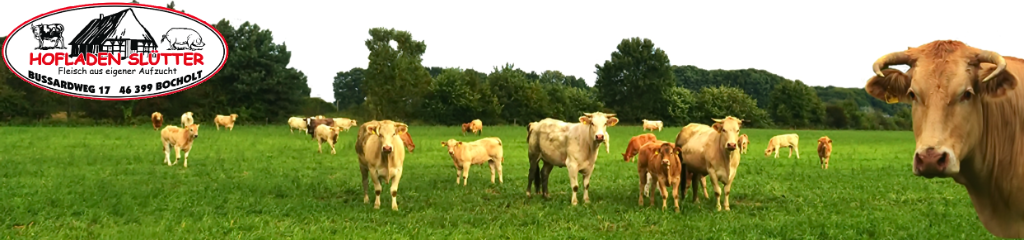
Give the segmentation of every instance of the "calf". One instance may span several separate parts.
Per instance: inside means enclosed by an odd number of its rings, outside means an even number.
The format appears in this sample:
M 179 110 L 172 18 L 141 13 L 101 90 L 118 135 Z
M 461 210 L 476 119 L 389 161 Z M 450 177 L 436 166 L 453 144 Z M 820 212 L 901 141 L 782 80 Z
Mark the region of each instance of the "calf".
M 495 184 L 495 172 L 497 172 L 499 182 L 503 183 L 502 171 L 503 153 L 503 148 L 501 140 L 496 137 L 487 137 L 471 142 L 462 142 L 454 139 L 450 139 L 441 143 L 442 146 L 447 148 L 456 168 L 457 177 L 456 184 L 458 185 L 461 177 L 464 187 L 468 182 L 468 177 L 470 165 L 479 165 L 485 162 L 489 163 L 491 174 L 491 182 Z
M 831 154 L 832 150 L 832 140 L 828 136 L 824 136 L 818 139 L 818 149 L 819 163 L 822 169 L 827 169 Z
M 238 115 L 236 114 L 231 114 L 228 116 L 220 115 L 216 115 L 214 121 L 218 131 L 220 126 L 225 126 L 229 131 L 233 131 L 233 126 Z
M 725 119 L 712 119 L 716 122 L 709 129 L 701 128 L 691 137 L 681 149 L 680 157 L 686 166 L 687 170 L 693 172 L 691 181 L 697 181 L 697 176 L 710 176 L 716 198 L 717 211 L 721 211 L 724 203 L 724 209 L 730 212 L 729 197 L 741 158 L 741 154 L 738 150 L 738 134 L 743 120 L 728 115 Z M 697 189 L 694 183 L 693 193 L 696 200 Z M 724 184 L 724 193 L 720 186 Z M 721 196 L 724 195 L 724 201 Z
M 745 134 L 741 134 L 739 137 L 739 141 L 738 139 L 740 146 L 741 154 L 746 154 L 749 143 L 749 139 L 747 135 Z
M 530 165 L 527 188 L 527 195 L 530 196 L 531 187 L 536 187 L 539 193 L 543 185 L 544 198 L 550 197 L 547 187 L 548 177 L 552 168 L 556 166 L 567 168 L 571 187 L 573 191 L 571 205 L 578 205 L 577 194 L 580 187 L 577 180 L 578 174 L 583 176 L 583 203 L 589 203 L 589 185 L 599 151 L 600 144 L 608 140 L 607 127 L 613 126 L 619 122 L 614 114 L 595 112 L 585 114 L 579 118 L 579 123 L 569 123 L 554 119 L 548 118 L 529 124 L 528 143 L 528 154 Z M 543 169 L 540 168 L 540 162 L 543 158 L 544 164 Z
M 415 147 L 415 144 L 414 144 L 410 134 L 406 131 L 407 132 L 403 132 L 400 136 L 403 142 L 408 149 L 408 150 L 410 153 L 414 151 Z
M 309 118 L 305 119 L 306 121 L 306 128 L 307 132 L 311 137 L 311 139 L 315 139 L 315 135 L 313 134 L 317 126 L 321 125 L 334 126 L 334 122 L 333 119 L 329 118 L 320 118 L 312 117 L 314 118 Z
M 655 135 L 651 133 L 646 133 L 644 134 L 638 135 L 631 138 L 629 142 L 625 153 L 622 154 L 625 162 L 628 162 L 636 156 L 640 152 L 640 147 L 644 144 L 648 142 L 655 141 L 657 140 Z
M 666 187 L 670 186 L 672 189 L 675 211 L 679 213 L 679 185 L 683 169 L 681 162 L 678 156 L 679 148 L 672 143 L 664 141 L 656 140 L 647 143 L 641 146 L 638 161 L 638 172 L 640 183 L 639 205 L 643 207 L 644 197 L 644 192 L 648 185 L 650 180 L 657 188 L 662 196 L 663 210 L 667 208 L 668 192 Z M 650 196 L 650 200 L 652 207 L 654 204 L 654 198 Z
M 306 133 L 307 125 L 306 126 L 307 123 L 305 119 L 297 117 L 292 117 L 288 119 L 289 129 L 290 127 L 290 132 L 293 133 L 295 129 L 298 129 Z
M 331 151 L 331 155 L 336 154 L 335 148 L 335 144 L 337 140 L 338 135 L 341 130 L 341 127 L 329 127 L 325 125 L 319 125 L 315 130 L 316 139 L 318 143 L 318 153 L 322 153 L 322 142 L 328 142 L 332 150 Z
M 177 163 L 178 159 L 181 158 L 181 151 L 185 150 L 183 167 L 187 168 L 187 160 L 194 141 L 199 135 L 199 124 L 191 124 L 193 125 L 188 125 L 183 129 L 172 125 L 165 128 L 161 131 L 162 146 L 165 154 L 165 160 L 164 162 L 171 166 Z M 175 149 L 176 157 L 173 163 L 169 160 L 170 150 L 172 146 Z
M 381 182 L 386 180 L 390 185 L 390 191 L 392 198 L 392 210 L 398 210 L 397 200 L 398 188 L 402 175 L 405 156 L 404 145 L 399 135 L 404 132 L 408 131 L 408 125 L 390 120 L 364 122 L 358 130 L 355 150 L 358 156 L 362 178 L 362 184 L 364 192 L 364 203 L 368 203 L 368 179 L 373 181 L 376 198 L 373 209 L 379 209 L 380 202 Z
M 795 151 L 798 159 L 800 158 L 799 154 L 798 147 L 799 136 L 794 133 L 791 134 L 784 134 L 775 136 L 770 139 L 766 150 L 765 151 L 765 157 L 769 156 L 773 152 L 775 152 L 775 158 L 778 158 L 778 150 L 781 148 L 789 148 L 789 155 L 787 158 L 791 157 Z
M 482 121 L 479 119 L 475 119 L 471 121 L 470 129 L 474 134 L 481 135 L 482 133 L 482 127 L 483 129 Z
M 194 123 L 193 114 L 192 112 L 187 112 L 181 115 L 181 122 L 183 126 L 188 126 Z
M 649 129 L 653 132 L 656 128 L 659 132 L 662 130 L 663 126 L 663 122 L 659 120 L 651 120 L 643 119 L 643 130 L 645 131 Z
M 151 119 L 154 129 L 155 130 L 159 131 L 161 126 L 163 122 L 163 116 L 162 114 L 158 112 L 155 112 L 151 114 Z

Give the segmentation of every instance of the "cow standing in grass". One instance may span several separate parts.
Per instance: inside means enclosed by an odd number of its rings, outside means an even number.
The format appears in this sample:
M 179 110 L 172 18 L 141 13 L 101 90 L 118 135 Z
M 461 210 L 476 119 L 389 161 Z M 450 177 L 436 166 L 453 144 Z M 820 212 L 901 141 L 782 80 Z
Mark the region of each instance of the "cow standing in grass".
M 163 120 L 163 116 L 162 114 L 158 112 L 155 112 L 151 114 L 151 119 L 154 129 L 154 130 L 158 131 L 161 129 L 158 129 L 162 126 Z
M 501 140 L 496 137 L 489 137 L 470 142 L 463 142 L 452 139 L 441 142 L 442 146 L 447 148 L 449 154 L 453 161 L 456 168 L 457 178 L 456 183 L 458 186 L 460 177 L 464 186 L 468 184 L 469 169 L 471 165 L 477 165 L 485 163 L 489 164 L 491 172 L 491 182 L 495 184 L 495 176 L 498 177 L 499 182 L 503 183 L 502 171 L 503 153 L 503 148 Z
M 231 114 L 228 116 L 220 115 L 216 115 L 214 121 L 218 131 L 220 126 L 226 126 L 224 127 L 230 130 L 228 131 L 233 131 L 233 127 L 236 120 L 238 116 L 237 114 Z
M 769 156 L 773 151 L 775 154 L 774 158 L 778 158 L 778 152 L 780 148 L 789 148 L 789 155 L 787 158 L 791 157 L 795 151 L 798 160 L 800 157 L 798 147 L 799 140 L 799 136 L 794 133 L 790 134 L 783 134 L 775 136 L 770 139 L 766 150 L 765 151 L 765 157 Z
M 293 131 L 297 129 L 302 131 L 304 133 L 309 133 L 305 131 L 307 130 L 307 123 L 305 119 L 298 117 L 290 117 L 288 120 L 289 128 L 291 133 L 295 133 Z
M 583 176 L 583 203 L 589 203 L 589 186 L 601 143 L 607 141 L 608 131 L 605 129 L 618 123 L 618 118 L 613 114 L 595 112 L 587 113 L 579 118 L 579 123 L 569 123 L 554 119 L 548 118 L 529 124 L 528 141 L 528 154 L 530 165 L 527 188 L 527 195 L 530 196 L 531 187 L 535 187 L 539 194 L 543 187 L 543 195 L 546 199 L 550 197 L 547 185 L 550 172 L 554 166 L 567 167 L 572 193 L 571 205 L 578 205 L 577 194 L 579 189 L 578 174 Z M 543 170 L 539 165 L 542 158 L 544 162 Z
M 319 125 L 315 131 L 316 139 L 318 143 L 318 153 L 322 153 L 322 143 L 326 142 L 330 145 L 331 149 L 331 155 L 336 154 L 335 147 L 340 130 L 341 132 L 341 127 L 329 127 L 325 125 Z
M 187 126 L 183 129 L 172 125 L 165 127 L 161 132 L 161 139 L 163 148 L 165 155 L 165 160 L 164 162 L 171 166 L 177 163 L 179 158 L 181 158 L 181 151 L 184 150 L 184 161 L 183 166 L 187 169 L 187 162 L 189 154 L 195 139 L 199 137 L 199 124 L 192 124 Z M 173 146 L 176 158 L 173 163 L 169 160 L 170 150 Z
M 832 150 L 832 140 L 828 136 L 824 136 L 818 139 L 818 149 L 817 147 L 819 158 L 819 162 L 822 169 L 827 169 L 831 154 Z
M 357 135 L 355 150 L 358 156 L 362 178 L 362 184 L 364 192 L 364 203 L 368 203 L 368 179 L 373 181 L 376 199 L 374 205 L 374 209 L 379 209 L 380 204 L 381 182 L 386 180 L 390 185 L 390 191 L 392 198 L 392 210 L 398 210 L 397 200 L 398 188 L 402 175 L 405 156 L 404 145 L 399 134 L 408 131 L 408 125 L 390 120 L 383 120 L 379 121 L 368 121 L 361 126 Z
M 690 181 L 697 181 L 697 176 L 710 176 L 716 198 L 717 211 L 723 210 L 730 211 L 729 198 L 731 187 L 734 182 L 741 157 L 738 147 L 738 134 L 743 120 L 730 116 L 723 119 L 714 119 L 715 123 L 709 128 L 700 128 L 681 148 L 680 157 L 686 166 L 687 170 L 694 173 Z M 695 201 L 697 196 L 696 182 L 693 191 Z M 724 194 L 724 202 L 722 197 Z
M 187 112 L 181 115 L 181 122 L 182 126 L 188 126 L 193 124 L 194 122 L 193 113 L 191 112 Z
M 641 146 L 638 156 L 638 169 L 640 193 L 639 200 L 640 206 L 643 206 L 644 198 L 644 192 L 648 189 L 650 184 L 654 184 L 662 196 L 663 210 L 667 208 L 668 192 L 667 187 L 671 187 L 671 191 L 674 202 L 675 211 L 679 213 L 679 186 L 683 170 L 682 164 L 678 154 L 681 151 L 674 144 L 666 141 L 655 140 L 647 143 Z M 650 200 L 652 207 L 654 204 L 654 198 L 650 196 Z

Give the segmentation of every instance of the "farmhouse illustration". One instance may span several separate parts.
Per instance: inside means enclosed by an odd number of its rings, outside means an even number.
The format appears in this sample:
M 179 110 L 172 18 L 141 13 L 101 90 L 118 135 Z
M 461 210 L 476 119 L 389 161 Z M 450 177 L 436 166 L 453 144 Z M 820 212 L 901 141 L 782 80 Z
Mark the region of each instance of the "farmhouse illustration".
M 66 49 L 63 34 L 64 28 L 63 24 L 58 23 L 46 24 L 40 24 L 30 25 L 34 36 L 40 44 L 35 50 L 64 49 Z
M 163 35 L 160 44 L 167 40 L 170 44 L 170 47 L 166 50 L 182 50 L 186 49 L 191 50 L 201 50 L 203 46 L 205 46 L 200 35 L 196 30 L 189 28 L 171 28 Z
M 138 20 L 132 8 L 128 8 L 108 16 L 100 14 L 99 18 L 91 20 L 76 36 L 71 42 L 72 50 L 70 55 L 75 56 L 85 53 L 96 53 L 105 52 L 115 54 L 120 53 L 123 59 L 127 58 L 130 54 L 140 52 L 149 52 L 157 49 L 157 44 L 152 36 L 149 32 Z

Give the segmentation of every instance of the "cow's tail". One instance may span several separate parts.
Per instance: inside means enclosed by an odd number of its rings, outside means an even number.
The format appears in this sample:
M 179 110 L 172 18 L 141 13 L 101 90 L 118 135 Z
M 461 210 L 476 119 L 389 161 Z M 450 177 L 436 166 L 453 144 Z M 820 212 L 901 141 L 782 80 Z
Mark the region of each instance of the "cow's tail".
M 526 127 L 527 127 L 528 134 L 527 136 L 527 140 L 528 142 L 532 133 L 531 131 L 531 127 L 533 123 L 528 123 Z

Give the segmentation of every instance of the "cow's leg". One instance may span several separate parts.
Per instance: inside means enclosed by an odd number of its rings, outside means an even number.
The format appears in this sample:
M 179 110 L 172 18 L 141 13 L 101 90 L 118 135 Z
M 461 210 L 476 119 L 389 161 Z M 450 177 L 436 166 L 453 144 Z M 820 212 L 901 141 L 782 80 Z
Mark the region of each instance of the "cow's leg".
M 779 148 L 780 147 L 777 146 L 773 147 L 773 152 L 775 153 L 774 158 L 778 159 L 776 158 L 778 158 Z
M 713 189 L 716 196 L 716 207 L 717 211 L 721 211 L 722 209 L 721 199 L 722 191 L 718 177 L 717 171 L 713 170 L 710 170 L 708 176 L 709 176 L 711 177 L 711 181 L 713 185 Z
M 647 172 L 646 175 L 647 176 L 641 176 L 641 178 L 647 177 L 646 178 L 646 180 L 647 184 L 645 185 L 643 190 L 645 195 L 649 197 L 650 195 L 650 185 L 653 181 L 652 182 L 652 177 L 651 173 Z
M 824 169 L 828 169 L 829 159 L 830 161 L 830 156 L 829 156 L 825 158 L 824 165 Z
M 528 198 L 531 197 L 531 188 L 534 187 L 538 194 L 541 190 L 540 177 L 540 169 L 539 162 L 540 154 L 533 151 L 528 151 L 528 163 L 529 161 L 528 180 L 526 194 Z
M 184 150 L 183 167 L 187 168 L 188 156 L 190 152 L 191 148 L 191 146 L 188 147 L 183 149 Z
M 322 153 L 322 144 L 323 140 L 321 139 L 317 139 L 318 145 L 318 153 Z
M 548 163 L 544 163 L 544 165 L 541 170 L 540 175 L 541 181 L 541 185 L 543 188 L 543 195 L 545 199 L 550 199 L 550 195 L 548 186 L 549 184 L 549 178 L 550 174 L 553 169 L 554 165 L 552 165 Z
M 791 158 L 793 154 L 793 146 L 790 146 L 788 147 L 789 151 L 789 156 L 788 154 L 787 158 Z
M 374 188 L 375 192 L 375 196 L 374 209 L 379 209 L 380 203 L 380 194 L 382 190 L 382 188 L 378 171 L 379 170 L 373 169 L 369 172 L 371 182 L 372 181 Z
M 171 147 L 167 142 L 163 142 L 163 148 L 165 155 L 165 159 L 164 163 L 165 163 L 169 166 L 173 165 L 172 164 L 169 158 L 170 154 L 170 149 Z
M 368 203 L 369 200 L 368 195 L 368 173 L 369 175 L 368 167 L 364 165 L 360 165 L 360 170 L 362 178 L 362 186 L 364 193 L 364 203 Z
M 181 157 L 181 148 L 177 146 L 175 146 L 175 157 L 176 155 L 175 161 L 171 164 L 173 165 L 177 163 Z
M 797 159 L 800 159 L 799 151 L 798 149 L 798 145 L 796 144 L 795 143 L 792 147 L 792 151 L 795 151 L 796 153 Z
M 578 203 L 577 197 L 577 193 L 579 189 L 579 184 L 578 177 L 580 170 L 576 164 L 576 160 L 571 157 L 566 161 L 566 166 L 570 183 L 571 191 L 572 189 L 571 204 L 572 206 L 576 206 Z
M 647 176 L 647 170 L 644 168 L 639 168 L 638 166 L 639 186 L 638 184 L 639 190 L 639 201 L 638 199 L 639 206 L 643 206 L 644 204 L 644 195 L 645 187 L 647 187 L 648 179 L 644 176 Z
M 489 165 L 491 173 L 491 181 L 493 185 L 495 182 L 496 175 L 496 171 L 495 160 L 493 159 L 489 161 Z
M 699 196 L 698 187 L 701 185 L 699 180 L 704 178 L 695 172 L 691 177 L 692 185 L 693 201 L 695 204 L 700 202 L 699 201 L 698 194 Z
M 588 204 L 590 203 L 589 194 L 589 187 L 590 179 L 593 173 L 593 165 L 591 165 L 591 167 L 583 169 L 580 171 L 583 176 L 583 184 L 584 188 L 583 195 L 583 199 L 584 203 Z
M 659 184 L 658 189 L 662 198 L 662 204 L 663 202 L 662 210 L 664 211 L 667 207 L 668 193 L 667 188 L 668 184 L 667 180 L 665 176 L 658 176 L 657 180 Z
M 463 164 L 463 170 L 462 168 L 463 174 L 463 184 L 465 187 L 468 183 L 468 179 L 471 163 L 468 161 Z
M 729 198 L 729 196 L 731 192 L 731 188 L 735 175 L 736 169 L 731 169 L 731 177 L 730 175 L 725 183 L 724 181 L 724 207 L 725 211 L 730 211 Z
M 332 150 L 331 149 L 331 153 L 332 155 L 336 155 L 335 141 L 334 143 L 334 141 L 330 141 L 327 143 L 329 143 Z
M 705 176 L 701 176 L 700 179 L 700 187 L 706 199 L 709 199 L 709 196 L 707 190 L 707 177 Z
M 397 197 L 397 195 L 399 184 L 402 174 L 400 170 L 396 170 L 394 174 L 393 175 L 393 179 L 390 185 L 390 193 L 392 197 L 392 209 L 396 211 L 398 210 Z
M 457 177 L 456 180 L 456 185 L 457 185 L 461 184 L 462 174 L 462 165 L 460 165 L 457 163 L 455 163 Z
M 682 176 L 677 176 L 669 181 L 671 189 L 672 189 L 672 195 L 674 202 L 675 213 L 680 211 L 679 202 L 679 189 L 680 177 Z
M 499 182 L 499 183 L 503 183 L 503 176 L 502 169 L 503 155 L 500 160 L 498 160 L 495 164 L 498 176 Z

